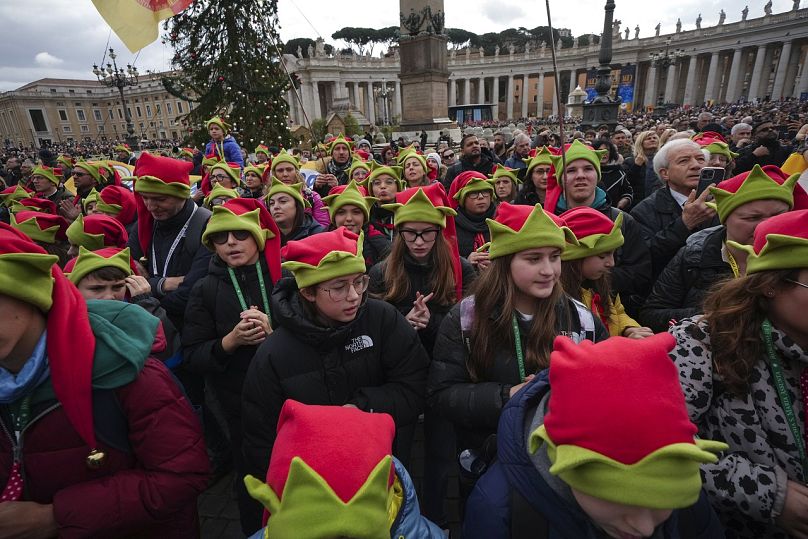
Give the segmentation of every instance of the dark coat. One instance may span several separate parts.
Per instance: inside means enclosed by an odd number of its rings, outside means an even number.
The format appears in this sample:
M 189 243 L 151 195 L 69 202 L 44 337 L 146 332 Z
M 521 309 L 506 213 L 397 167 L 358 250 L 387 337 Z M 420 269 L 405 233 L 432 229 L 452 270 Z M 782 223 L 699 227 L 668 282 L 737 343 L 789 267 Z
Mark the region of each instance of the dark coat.
M 484 151 L 481 155 L 480 160 L 476 165 L 462 156 L 459 161 L 448 167 L 446 175 L 442 182 L 448 194 L 452 181 L 462 172 L 473 170 L 481 173 L 487 176 L 491 175 L 496 165 L 490 157 Z
M 551 486 L 543 476 L 550 475 L 548 470 L 539 470 L 536 462 L 527 451 L 526 423 L 532 420 L 540 406 L 545 405 L 549 387 L 548 370 L 544 372 L 509 401 L 502 412 L 497 431 L 497 461 L 479 480 L 466 505 L 463 534 L 466 539 L 509 539 L 512 535 L 512 496 L 516 491 L 529 504 L 521 511 L 535 511 L 546 526 L 545 530 L 534 530 L 537 537 L 550 537 L 556 539 L 573 539 L 597 537 L 606 537 L 575 503 L 565 498 L 557 489 L 564 489 L 565 485 Z M 724 529 L 703 492 L 697 503 L 686 509 L 675 510 L 660 528 L 662 539 L 724 539 Z M 543 445 L 538 451 L 544 451 Z
M 633 200 L 633 189 L 630 181 L 626 173 L 621 165 L 613 164 L 615 165 L 601 165 L 601 175 L 600 186 L 607 194 L 611 205 L 617 207 L 621 200 L 625 198 L 629 199 L 629 208 Z
M 488 211 L 483 216 L 470 216 L 462 207 L 458 208 L 455 220 L 458 248 L 460 256 L 466 258 L 473 252 L 484 244 L 490 241 L 490 232 L 485 219 L 493 217 L 496 211 L 496 205 L 492 203 Z
M 244 456 L 248 473 L 256 477 L 265 477 L 276 434 L 277 423 L 281 408 L 286 399 L 294 399 L 306 404 L 337 405 L 352 404 L 365 411 L 391 414 L 399 430 L 415 423 L 424 406 L 428 357 L 413 329 L 392 305 L 373 299 L 367 299 L 352 322 L 335 327 L 326 327 L 313 321 L 303 307 L 294 278 L 283 278 L 272 293 L 272 313 L 279 326 L 259 348 L 249 369 L 243 388 L 242 415 L 244 434 Z M 256 531 L 260 526 L 261 505 L 255 501 L 253 518 Z
M 373 267 L 385 259 L 389 254 L 391 250 L 391 240 L 384 234 L 371 225 L 364 227 L 364 232 L 363 255 L 368 269 Z
M 726 229 L 721 226 L 704 230 L 692 235 L 659 276 L 640 314 L 640 321 L 655 331 L 667 331 L 670 320 L 681 320 L 703 312 L 703 300 L 713 285 L 717 282 L 732 275 L 730 265 L 722 260 L 721 249 L 726 237 Z
M 769 155 L 758 157 L 753 154 L 754 150 L 761 145 L 759 142 L 752 142 L 740 150 L 740 155 L 735 160 L 734 174 L 738 174 L 749 171 L 753 168 L 755 164 L 762 166 L 769 165 L 782 166 L 792 152 L 792 148 L 789 146 L 785 147 L 781 145 L 775 140 L 772 145 L 767 146 L 769 150 Z
M 634 161 L 634 157 L 630 157 L 624 160 L 623 166 L 633 190 L 634 198 L 634 203 L 636 204 L 653 193 L 658 188 L 663 185 L 655 173 L 644 165 L 637 165 Z
M 284 247 L 288 241 L 301 240 L 312 235 L 325 231 L 325 229 L 321 224 L 314 220 L 312 216 L 307 213 L 304 214 L 303 222 L 286 237 L 282 237 L 281 243 Z

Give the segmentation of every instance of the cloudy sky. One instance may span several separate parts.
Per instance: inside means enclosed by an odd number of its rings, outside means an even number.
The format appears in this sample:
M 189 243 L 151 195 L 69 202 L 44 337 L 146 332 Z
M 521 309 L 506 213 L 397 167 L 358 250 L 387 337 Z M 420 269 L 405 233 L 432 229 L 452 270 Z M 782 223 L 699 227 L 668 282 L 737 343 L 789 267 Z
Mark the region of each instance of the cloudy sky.
M 15 89 L 28 82 L 46 77 L 90 79 L 93 63 L 100 62 L 108 41 L 126 63 L 135 59 L 110 30 L 89 0 L 0 0 L 0 18 L 2 22 L 3 48 L 0 57 L 0 91 Z M 398 24 L 399 0 L 370 0 L 361 3 L 368 9 L 355 9 L 359 2 L 334 2 L 330 0 L 278 0 L 282 39 L 287 40 L 297 37 L 322 38 L 333 44 L 330 35 L 344 26 L 371 27 L 379 28 Z M 703 18 L 702 27 L 714 25 L 722 8 L 727 12 L 727 22 L 739 21 L 745 0 L 678 0 L 674 2 L 655 2 L 655 9 L 649 9 L 649 0 L 616 0 L 615 17 L 633 30 L 637 24 L 641 29 L 641 37 L 651 35 L 657 23 L 661 21 L 663 33 L 673 31 L 677 18 L 681 18 L 684 29 L 693 28 L 700 11 Z M 543 0 L 523 0 L 515 2 L 496 0 L 445 0 L 446 25 L 480 33 L 522 26 L 529 28 L 548 24 Z M 602 32 L 604 0 L 551 0 L 553 23 L 558 28 L 570 28 L 574 35 Z M 167 70 L 173 52 L 159 40 L 140 52 L 136 64 L 141 69 Z M 764 0 L 754 0 L 750 2 L 750 18 L 762 16 Z M 775 14 L 792 8 L 792 0 L 773 0 Z

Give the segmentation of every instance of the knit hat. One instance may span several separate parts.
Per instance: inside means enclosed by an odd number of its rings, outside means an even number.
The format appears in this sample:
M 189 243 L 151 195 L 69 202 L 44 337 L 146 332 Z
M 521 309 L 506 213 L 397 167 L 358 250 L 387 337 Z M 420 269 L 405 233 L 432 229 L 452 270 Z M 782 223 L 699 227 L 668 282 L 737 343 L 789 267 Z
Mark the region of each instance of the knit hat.
M 560 218 L 564 226 L 570 229 L 578 241 L 578 245 L 572 245 L 568 244 L 562 254 L 562 261 L 576 260 L 615 250 L 624 244 L 624 239 L 621 229 L 624 214 L 620 212 L 614 222 L 602 213 L 590 207 L 577 207 L 561 214 Z
M 366 224 L 370 218 L 370 207 L 379 200 L 373 197 L 369 197 L 365 188 L 352 180 L 346 185 L 336 186 L 329 191 L 329 195 L 321 199 L 327 205 L 332 224 L 334 221 L 334 217 L 339 209 L 346 205 L 353 205 L 359 208 L 363 212 Z
M 254 152 L 256 155 L 261 154 L 263 154 L 269 158 L 271 155 L 269 148 L 269 147 L 263 144 L 259 144 L 255 149 Z
M 78 161 L 72 168 L 79 168 L 83 170 L 89 174 L 98 184 L 104 183 L 99 169 L 99 165 L 97 162 L 83 161 Z
M 575 139 L 571 144 L 567 145 L 565 150 L 564 161 L 567 165 L 579 159 L 583 159 L 591 163 L 596 168 L 598 180 L 601 179 L 601 157 L 609 152 L 605 149 L 595 150 L 583 143 L 579 139 Z M 556 171 L 563 171 L 562 159 L 562 155 L 551 155 L 550 158 Z
M 416 150 L 414 146 L 410 146 L 401 150 L 398 155 L 396 159 L 397 161 L 397 165 L 403 169 L 406 161 L 411 158 L 415 158 L 421 165 L 425 173 L 429 171 L 429 169 L 425 157 Z
M 742 245 L 730 240 L 726 241 L 728 245 L 748 253 L 746 275 L 764 271 L 808 268 L 808 210 L 795 210 L 769 218 L 757 225 L 752 246 Z
M 80 245 L 78 257 L 72 259 L 65 265 L 64 272 L 68 278 L 74 285 L 78 285 L 87 275 L 93 272 L 106 267 L 111 267 L 119 269 L 129 276 L 137 273 L 128 247 L 123 249 L 115 247 L 109 247 L 97 250 L 89 250 Z
M 349 151 L 353 149 L 354 143 L 352 139 L 345 137 L 341 132 L 338 136 L 329 141 L 327 153 L 332 154 L 337 145 L 342 144 L 346 145 Z
M 339 277 L 359 273 L 365 273 L 366 267 L 363 252 L 364 233 L 357 235 L 349 231 L 344 227 L 340 227 L 332 231 L 319 233 L 300 240 L 290 240 L 281 251 L 281 255 L 284 260 L 282 267 L 292 272 L 300 289 L 312 286 Z
M 221 128 L 226 135 L 231 129 L 231 125 L 227 123 L 219 116 L 215 116 L 205 122 L 205 127 L 207 131 L 211 125 L 215 125 Z
M 403 171 L 401 167 L 397 166 L 392 166 L 382 165 L 373 160 L 370 164 L 370 173 L 364 180 L 362 183 L 370 192 L 370 185 L 374 179 L 382 175 L 388 175 L 395 179 L 397 185 L 398 191 L 403 191 L 406 187 L 405 182 L 400 178 Z
M 53 215 L 59 214 L 55 202 L 48 199 L 35 197 L 29 197 L 11 201 L 9 208 L 10 213 L 17 213 L 23 211 L 36 211 Z
M 298 183 L 290 185 L 285 184 L 276 178 L 272 176 L 271 186 L 265 198 L 265 200 L 268 206 L 270 198 L 279 193 L 285 193 L 291 196 L 301 204 L 304 208 L 309 207 L 308 201 L 304 198 L 302 193 L 303 185 L 302 183 Z
M 563 223 L 561 219 L 543 210 L 539 204 L 534 206 L 524 205 L 513 205 L 507 202 L 503 202 L 498 206 L 495 218 L 486 220 L 489 228 L 491 241 L 487 245 L 489 252 L 489 258 L 493 259 L 527 250 L 532 248 L 547 247 L 557 247 L 563 251 L 568 244 L 577 245 L 577 240 L 572 232 Z
M 293 165 L 296 170 L 299 170 L 301 165 L 298 158 L 290 153 L 286 150 L 282 150 L 273 158 L 271 166 L 269 170 L 269 174 L 274 174 L 274 170 L 277 165 L 281 163 L 289 163 Z
M 54 392 L 69 422 L 85 443 L 92 449 L 87 459 L 88 466 L 96 469 L 105 456 L 96 450 L 98 446 L 94 430 L 91 383 L 96 340 L 91 327 L 85 301 L 74 285 L 69 282 L 57 265 L 58 257 L 47 253 L 22 233 L 5 224 L 0 222 L 0 293 L 35 306 L 47 314 L 46 341 L 50 378 Z
M 516 174 L 518 171 L 518 169 L 513 169 L 506 167 L 502 165 L 496 165 L 493 173 L 490 178 L 492 185 L 500 178 L 506 177 L 512 181 L 515 185 L 520 185 L 522 182 Z
M 549 150 L 547 146 L 542 146 L 533 156 L 523 159 L 526 165 L 526 177 L 528 177 L 534 167 L 540 164 L 554 165 L 552 158 L 554 154 Z
M 718 133 L 710 131 L 693 135 L 692 140 L 696 142 L 700 145 L 702 149 L 707 151 L 711 154 L 723 155 L 730 160 L 737 158 L 739 154 L 731 151 L 724 137 Z
M 667 354 L 675 346 L 675 339 L 669 333 L 663 333 L 641 340 L 616 337 L 594 344 L 587 340 L 577 344 L 567 337 L 556 337 L 549 367 L 550 393 L 548 411 L 541 426 L 529 436 L 529 450 L 534 453 L 544 443 L 551 464 L 549 473 L 556 475 L 572 488 L 594 497 L 615 503 L 657 509 L 677 509 L 691 506 L 697 501 L 702 485 L 699 465 L 718 462 L 715 453 L 729 448 L 725 443 L 696 439 L 697 427 L 690 421 L 676 367 Z
M 33 169 L 31 176 L 40 176 L 45 178 L 58 187 L 61 183 L 61 178 L 57 177 L 56 169 L 43 165 L 39 165 Z
M 442 161 L 439 154 L 435 152 L 434 152 L 426 154 L 426 158 L 427 160 L 432 159 L 436 161 L 439 167 L 441 166 L 442 162 Z
M 59 215 L 47 214 L 35 211 L 20 211 L 22 212 L 10 215 L 10 223 L 12 227 L 24 233 L 32 240 L 43 243 L 53 244 L 57 241 L 64 241 L 66 238 L 66 232 L 68 225 L 67 221 Z
M 258 247 L 259 251 L 263 252 L 273 285 L 281 278 L 280 247 L 280 231 L 264 205 L 258 199 L 235 198 L 213 208 L 213 213 L 201 238 L 202 243 L 211 251 L 216 251 L 210 239 L 210 235 L 219 232 L 245 230 L 251 233 Z
M 241 168 L 238 163 L 222 162 L 220 161 L 210 167 L 208 171 L 208 176 L 212 175 L 215 170 L 220 170 L 224 171 L 235 184 L 237 188 L 241 183 L 240 175 L 241 173 Z
M 0 204 L 7 207 L 7 208 L 11 206 L 12 202 L 21 200 L 27 198 L 31 198 L 33 194 L 32 192 L 26 189 L 19 182 L 16 186 L 5 188 L 0 194 Z
M 67 228 L 66 236 L 72 245 L 83 246 L 89 250 L 96 250 L 106 247 L 112 247 L 125 248 L 128 242 L 128 233 L 121 223 L 112 217 L 104 214 L 95 214 L 87 216 L 79 215 L 75 221 Z
M 244 480 L 248 492 L 266 508 L 268 515 L 265 536 L 275 539 L 318 539 L 336 537 L 350 537 L 360 539 L 389 539 L 393 521 L 398 511 L 393 493 L 398 481 L 392 456 L 392 446 L 396 428 L 390 415 L 383 413 L 369 413 L 350 407 L 306 405 L 290 399 L 284 403 L 280 413 L 265 483 L 249 474 Z
M 212 209 L 212 203 L 215 199 L 220 198 L 232 199 L 239 198 L 239 194 L 237 190 L 223 187 L 219 184 L 217 184 L 204 199 L 203 204 L 207 209 Z
M 96 207 L 97 211 L 104 213 L 113 217 L 126 227 L 135 220 L 137 215 L 137 207 L 134 194 L 124 186 L 112 186 L 108 186 L 98 193 L 98 202 Z
M 798 173 L 787 178 L 776 166 L 768 165 L 765 170 L 755 164 L 752 170 L 738 175 L 719 183 L 717 187 L 711 187 L 710 191 L 714 198 L 714 202 L 710 202 L 706 204 L 716 210 L 721 223 L 724 224 L 729 215 L 741 205 L 758 200 L 779 200 L 787 203 L 791 209 L 795 204 L 795 187 L 799 179 Z
M 449 193 L 449 197 L 452 201 L 452 207 L 456 209 L 464 204 L 466 197 L 473 192 L 479 192 L 488 191 L 493 195 L 495 190 L 493 185 L 489 182 L 487 177 L 482 173 L 471 170 L 462 172 L 456 176 L 450 187 Z
M 359 169 L 363 169 L 370 173 L 371 167 L 370 163 L 363 161 L 359 159 L 353 159 L 352 163 L 348 170 L 347 177 L 351 179 L 355 170 Z

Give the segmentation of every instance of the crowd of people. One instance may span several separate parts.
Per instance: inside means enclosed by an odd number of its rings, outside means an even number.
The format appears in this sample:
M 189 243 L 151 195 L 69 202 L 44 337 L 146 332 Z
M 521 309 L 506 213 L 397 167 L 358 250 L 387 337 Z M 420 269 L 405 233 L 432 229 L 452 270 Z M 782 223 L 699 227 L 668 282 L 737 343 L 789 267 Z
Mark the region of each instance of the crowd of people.
M 241 148 L 225 118 L 209 119 L 205 148 L 170 147 L 138 152 L 120 143 L 91 158 L 75 151 L 27 162 L 8 155 L 0 197 L 0 308 L 7 318 L 0 343 L 0 537 L 198 536 L 197 498 L 210 482 L 232 470 L 242 532 L 247 536 L 281 538 L 445 537 L 449 483 L 457 477 L 464 537 L 767 538 L 808 537 L 808 199 L 808 106 L 794 101 L 622 117 L 618 127 L 564 132 L 536 122 L 496 128 L 468 127 L 459 141 L 372 143 L 336 134 L 309 149 Z M 416 430 L 423 428 L 424 473 L 418 496 L 409 472 Z

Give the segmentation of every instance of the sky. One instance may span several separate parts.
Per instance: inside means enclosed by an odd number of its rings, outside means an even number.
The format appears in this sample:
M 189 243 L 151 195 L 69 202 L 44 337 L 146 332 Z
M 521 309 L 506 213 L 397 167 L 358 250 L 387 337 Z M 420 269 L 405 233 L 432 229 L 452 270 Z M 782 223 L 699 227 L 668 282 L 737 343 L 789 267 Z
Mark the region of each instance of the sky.
M 3 47 L 0 56 L 0 91 L 11 90 L 44 77 L 93 79 L 92 64 L 101 62 L 107 47 L 113 47 L 123 64 L 134 62 L 142 73 L 149 69 L 160 71 L 168 69 L 172 51 L 159 40 L 136 54 L 130 53 L 96 11 L 91 0 L 0 0 L 0 19 L 3 23 Z M 381 28 L 398 24 L 399 0 L 377 0 L 338 2 L 331 0 L 278 0 L 281 39 L 286 40 L 298 37 L 324 38 L 326 42 L 339 46 L 344 45 L 331 39 L 331 34 L 346 26 Z M 702 13 L 702 28 L 716 24 L 721 8 L 727 12 L 727 22 L 739 21 L 745 0 L 678 0 L 674 2 L 659 2 L 653 10 L 648 8 L 649 0 L 616 0 L 615 18 L 630 28 L 633 37 L 635 26 L 640 25 L 640 37 L 653 35 L 655 25 L 661 21 L 663 34 L 673 32 L 677 18 L 681 18 L 685 30 L 694 28 L 697 16 Z M 505 2 L 494 0 L 444 0 L 447 26 L 482 33 L 523 26 L 529 28 L 548 25 L 544 0 L 528 0 Z M 555 28 L 570 28 L 574 36 L 602 32 L 605 0 L 549 0 Z M 764 0 L 754 0 L 750 2 L 749 18 L 762 16 Z M 773 13 L 791 10 L 792 0 L 773 0 Z M 366 9 L 355 9 L 360 4 Z

